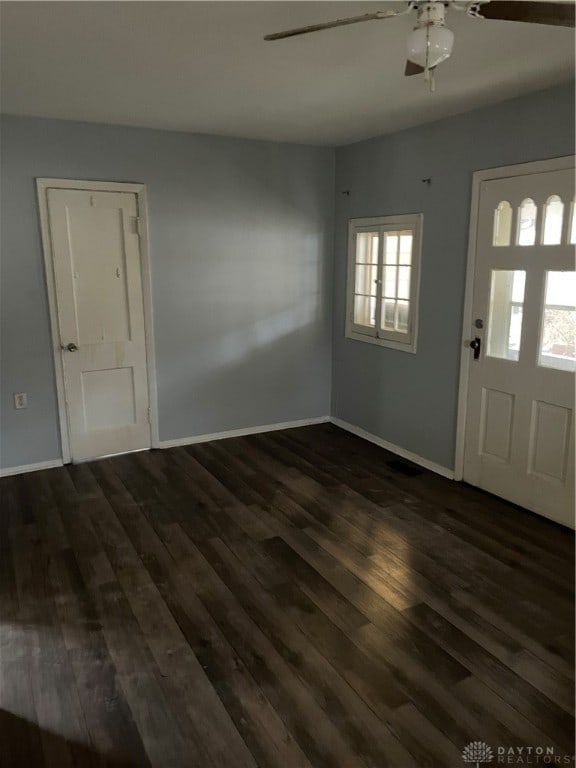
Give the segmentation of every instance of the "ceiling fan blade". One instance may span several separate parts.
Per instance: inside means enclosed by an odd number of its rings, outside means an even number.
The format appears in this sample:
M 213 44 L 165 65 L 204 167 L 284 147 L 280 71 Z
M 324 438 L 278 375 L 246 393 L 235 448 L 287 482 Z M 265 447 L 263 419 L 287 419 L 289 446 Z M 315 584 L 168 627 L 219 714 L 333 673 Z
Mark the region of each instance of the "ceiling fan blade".
M 529 0 L 516 1 L 493 0 L 489 2 L 480 4 L 478 11 L 479 15 L 487 19 L 512 21 L 571 27 L 575 27 L 575 3 L 571 0 L 567 2 L 533 2 Z
M 425 68 L 409 60 L 407 60 L 405 68 L 405 73 L 404 71 L 405 76 L 410 76 L 417 75 L 421 74 L 425 72 Z
M 277 40 L 323 30 L 341 26 L 349 25 L 367 21 L 378 20 L 389 18 L 399 15 L 398 12 L 390 11 L 389 12 L 382 11 L 378 12 L 340 19 L 330 22 L 316 24 L 267 35 L 263 39 L 268 41 Z

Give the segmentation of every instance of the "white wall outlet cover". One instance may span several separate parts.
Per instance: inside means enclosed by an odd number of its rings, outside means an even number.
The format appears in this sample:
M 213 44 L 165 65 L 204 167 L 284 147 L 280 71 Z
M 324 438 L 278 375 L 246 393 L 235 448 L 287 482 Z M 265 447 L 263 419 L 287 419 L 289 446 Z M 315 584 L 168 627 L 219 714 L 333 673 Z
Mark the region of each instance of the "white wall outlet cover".
M 22 409 L 27 408 L 27 393 L 14 393 L 14 403 L 16 409 Z

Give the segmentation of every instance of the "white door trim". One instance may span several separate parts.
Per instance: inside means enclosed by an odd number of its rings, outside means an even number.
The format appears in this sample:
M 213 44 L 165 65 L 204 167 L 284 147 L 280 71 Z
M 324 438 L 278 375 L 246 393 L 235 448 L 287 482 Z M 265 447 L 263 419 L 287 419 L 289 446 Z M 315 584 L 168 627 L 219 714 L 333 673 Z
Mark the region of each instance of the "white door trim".
M 467 354 L 471 337 L 473 298 L 478 218 L 481 183 L 490 180 L 574 168 L 575 162 L 574 155 L 476 171 L 473 175 L 465 290 L 463 315 L 457 420 L 454 479 L 463 480 L 465 433 L 467 414 L 470 354 Z
M 70 442 L 67 423 L 63 368 L 60 350 L 60 339 L 53 260 L 48 211 L 48 189 L 69 189 L 76 190 L 132 193 L 136 195 L 139 223 L 142 288 L 144 314 L 151 437 L 151 447 L 159 447 L 158 407 L 154 340 L 153 327 L 153 314 L 146 186 L 142 184 L 46 178 L 36 179 L 49 308 L 58 404 L 62 459 L 63 463 L 71 463 Z

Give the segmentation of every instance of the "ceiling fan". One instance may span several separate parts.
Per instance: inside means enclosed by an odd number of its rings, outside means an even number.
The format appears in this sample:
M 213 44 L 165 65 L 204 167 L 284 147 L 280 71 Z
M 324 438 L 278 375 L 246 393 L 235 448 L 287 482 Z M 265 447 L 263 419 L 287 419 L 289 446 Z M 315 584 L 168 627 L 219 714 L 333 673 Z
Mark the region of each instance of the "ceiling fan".
M 451 56 L 454 36 L 451 30 L 445 26 L 446 9 L 463 11 L 471 18 L 513 21 L 571 27 L 575 26 L 575 9 L 574 0 L 563 2 L 533 2 L 529 0 L 478 0 L 474 2 L 431 2 L 427 0 L 411 0 L 405 9 L 400 11 L 379 11 L 298 28 L 267 35 L 263 38 L 269 41 L 278 40 L 328 29 L 368 21 L 384 20 L 408 14 L 415 11 L 417 15 L 416 25 L 408 37 L 405 75 L 410 76 L 424 73 L 426 79 L 430 80 L 432 91 L 434 86 L 433 74 L 436 67 Z

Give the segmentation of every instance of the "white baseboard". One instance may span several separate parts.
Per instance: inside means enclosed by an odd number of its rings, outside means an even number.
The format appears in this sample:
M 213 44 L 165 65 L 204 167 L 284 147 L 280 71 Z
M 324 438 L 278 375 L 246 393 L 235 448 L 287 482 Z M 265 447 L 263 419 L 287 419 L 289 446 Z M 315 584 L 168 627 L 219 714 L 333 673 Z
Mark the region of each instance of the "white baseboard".
M 224 439 L 308 426 L 330 422 L 339 427 L 429 470 L 449 479 L 454 479 L 454 471 L 411 452 L 374 435 L 361 428 L 335 417 L 324 416 L 308 419 L 304 419 L 287 422 L 264 425 L 168 440 L 161 440 L 156 447 L 164 449 Z M 0 477 L 20 474 L 59 467 L 63 466 L 62 458 L 48 461 L 25 465 L 0 469 Z
M 251 427 L 221 432 L 187 437 L 170 440 L 160 440 L 157 447 L 164 449 L 212 441 L 229 438 L 244 436 L 307 426 L 319 424 L 323 423 L 327 423 L 331 420 L 329 416 L 322 416 L 313 418 Z
M 54 468 L 63 466 L 62 458 L 53 460 L 18 466 L 3 468 L 0 469 L 0 477 L 20 474 Z
M 454 471 L 420 456 L 408 450 L 393 444 L 356 426 L 335 417 L 331 417 L 330 422 L 337 426 L 404 458 L 422 467 L 438 474 L 450 480 L 454 479 Z

